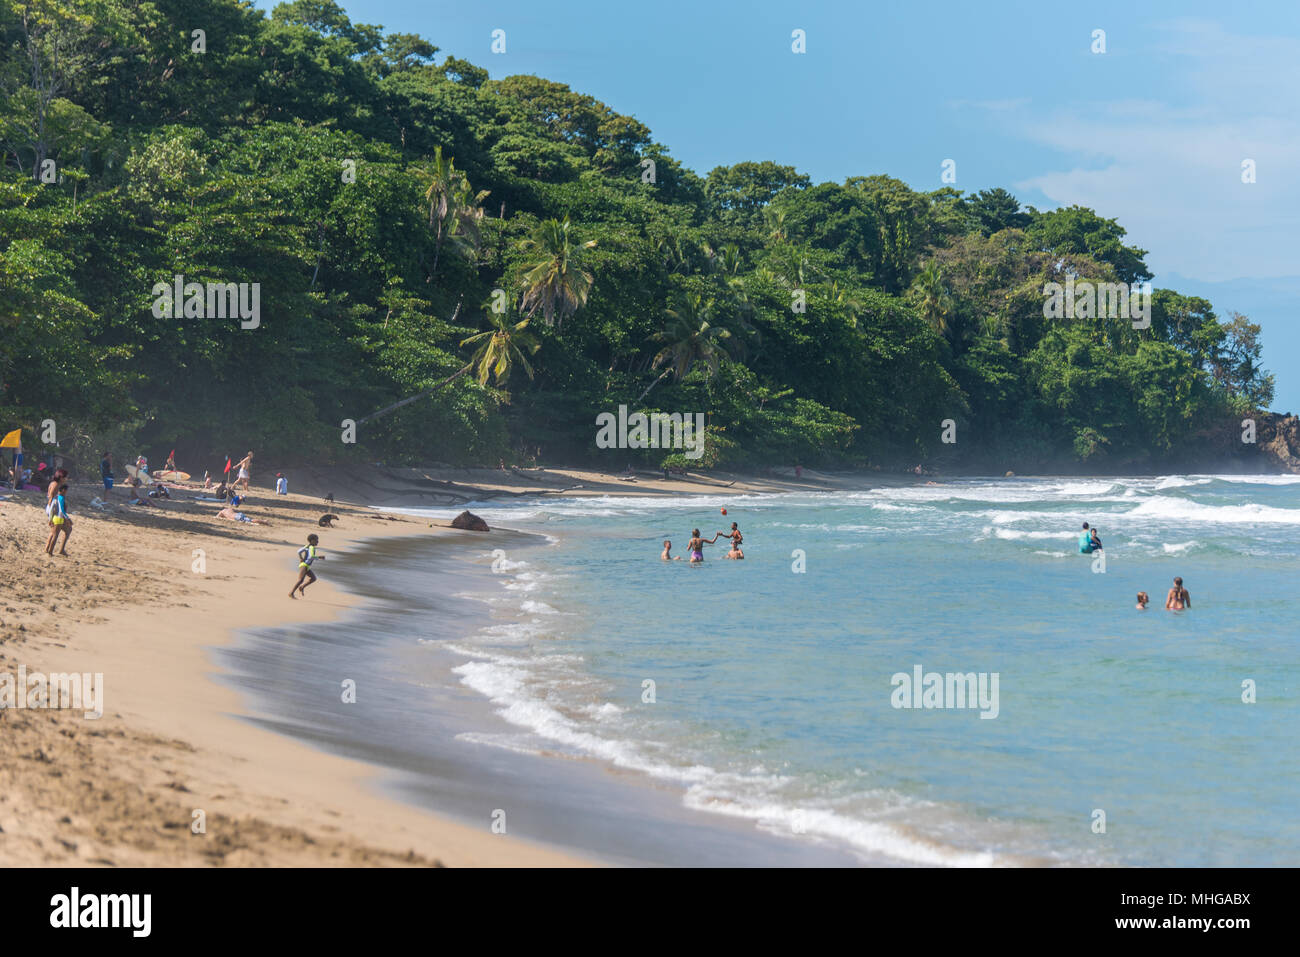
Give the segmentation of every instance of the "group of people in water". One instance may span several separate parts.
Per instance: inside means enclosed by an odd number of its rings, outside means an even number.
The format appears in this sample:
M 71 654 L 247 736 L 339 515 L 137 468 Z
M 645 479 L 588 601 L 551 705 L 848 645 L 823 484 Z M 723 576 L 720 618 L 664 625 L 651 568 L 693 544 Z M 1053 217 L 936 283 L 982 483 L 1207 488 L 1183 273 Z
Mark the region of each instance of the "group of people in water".
M 740 560 L 745 557 L 741 548 L 743 536 L 734 521 L 729 532 L 719 530 L 711 539 L 703 539 L 698 528 L 694 529 L 687 546 L 689 564 L 703 563 L 703 546 L 715 544 L 720 536 L 729 540 L 732 546 L 724 558 Z M 680 556 L 673 556 L 671 552 L 672 544 L 670 540 L 664 540 L 661 559 L 665 561 L 682 560 Z
M 1165 610 L 1181 611 L 1191 607 L 1190 593 L 1183 586 L 1183 579 L 1175 576 L 1174 583 L 1166 597 Z M 1079 542 L 1079 553 L 1088 554 L 1103 549 L 1097 529 L 1090 526 L 1088 522 L 1083 522 Z M 1150 600 L 1147 592 L 1139 591 L 1136 598 L 1138 610 L 1146 610 Z
M 1191 601 L 1189 592 L 1183 585 L 1183 579 L 1175 576 L 1173 584 L 1167 595 L 1165 606 L 1165 610 L 1179 611 L 1190 609 Z M 1146 610 L 1150 600 L 1148 594 L 1144 591 L 1139 591 L 1137 595 L 1137 610 Z

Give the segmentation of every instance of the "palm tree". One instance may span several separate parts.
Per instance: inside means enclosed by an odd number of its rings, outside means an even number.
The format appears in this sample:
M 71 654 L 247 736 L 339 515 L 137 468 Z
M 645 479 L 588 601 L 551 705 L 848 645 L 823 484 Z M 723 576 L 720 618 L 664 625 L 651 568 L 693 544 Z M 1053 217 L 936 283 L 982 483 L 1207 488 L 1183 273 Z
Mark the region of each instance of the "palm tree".
M 683 297 L 676 306 L 666 311 L 668 321 L 663 330 L 655 334 L 654 339 L 665 344 L 655 357 L 651 368 L 667 367 L 635 401 L 639 404 L 659 382 L 671 374 L 679 381 L 686 377 L 697 363 L 706 366 L 706 379 L 711 381 L 718 371 L 722 360 L 729 357 L 727 340 L 732 336 L 730 331 L 712 323 L 711 310 L 698 292 Z
M 525 354 L 525 349 L 530 354 L 538 351 L 540 344 L 527 328 L 530 320 L 526 318 L 512 325 L 503 314 L 493 313 L 489 320 L 491 328 L 461 341 L 461 347 L 478 345 L 469 365 L 476 368 L 476 376 L 481 385 L 486 385 L 490 376 L 494 377 L 498 387 L 508 380 L 515 362 L 519 363 L 531 380 L 533 371 Z
M 531 237 L 521 242 L 521 249 L 534 255 L 531 263 L 523 279 L 524 290 L 520 305 L 521 312 L 529 319 L 540 309 L 545 321 L 559 328 L 563 320 L 585 305 L 594 280 L 592 274 L 582 267 L 581 251 L 596 247 L 594 239 L 576 248 L 570 236 L 570 221 L 567 215 L 562 222 L 552 219 L 541 222 Z
M 429 277 L 430 282 L 436 274 L 443 244 L 449 240 L 459 247 L 477 250 L 480 243 L 480 224 L 485 214 L 480 204 L 490 193 L 486 189 L 475 193 L 463 172 L 455 168 L 453 159 L 444 160 L 441 146 L 435 148 L 434 160 L 429 168 L 417 172 L 429 181 L 423 197 L 429 205 L 429 227 L 435 230 L 435 255 Z
M 922 319 L 936 332 L 952 343 L 956 336 L 956 330 L 951 321 L 954 303 L 943 278 L 942 270 L 936 261 L 932 259 L 918 275 L 913 285 L 914 296 Z
M 770 242 L 783 243 L 787 240 L 787 217 L 784 209 L 776 209 L 768 206 L 764 211 L 764 219 L 769 231 L 767 237 Z

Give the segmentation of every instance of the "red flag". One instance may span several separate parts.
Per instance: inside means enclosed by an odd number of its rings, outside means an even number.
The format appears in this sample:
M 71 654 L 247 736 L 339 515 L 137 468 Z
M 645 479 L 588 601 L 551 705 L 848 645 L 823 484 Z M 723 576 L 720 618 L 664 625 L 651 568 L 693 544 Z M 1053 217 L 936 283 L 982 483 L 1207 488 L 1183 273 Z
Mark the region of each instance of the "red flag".
M 224 472 L 228 474 L 231 469 L 231 461 L 229 457 L 228 457 Z

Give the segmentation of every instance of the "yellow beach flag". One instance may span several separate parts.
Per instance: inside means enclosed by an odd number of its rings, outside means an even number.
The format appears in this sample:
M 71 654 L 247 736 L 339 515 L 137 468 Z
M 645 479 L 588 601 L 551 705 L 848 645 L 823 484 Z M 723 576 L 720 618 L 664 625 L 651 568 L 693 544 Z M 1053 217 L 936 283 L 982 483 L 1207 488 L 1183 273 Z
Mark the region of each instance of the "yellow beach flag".
M 21 432 L 21 428 L 9 432 L 0 443 L 0 448 L 17 448 L 20 446 Z

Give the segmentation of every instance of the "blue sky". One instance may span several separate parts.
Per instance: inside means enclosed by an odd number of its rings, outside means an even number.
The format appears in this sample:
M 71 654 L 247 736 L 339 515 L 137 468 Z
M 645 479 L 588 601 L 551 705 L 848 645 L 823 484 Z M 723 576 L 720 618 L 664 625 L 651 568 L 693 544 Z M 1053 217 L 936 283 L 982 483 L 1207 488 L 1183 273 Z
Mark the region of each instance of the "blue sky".
M 1157 283 L 1212 299 L 1221 315 L 1235 308 L 1264 325 L 1265 365 L 1278 376 L 1275 409 L 1300 412 L 1300 326 L 1295 319 L 1300 287 L 1300 3 L 1100 2 L 1056 6 L 1041 2 L 891 3 L 736 0 L 637 3 L 573 0 L 450 3 L 425 0 L 342 0 L 351 19 L 428 37 L 442 50 L 487 68 L 493 78 L 529 72 L 567 84 L 645 122 L 677 158 L 703 175 L 715 166 L 765 158 L 795 166 L 819 181 L 886 172 L 920 189 L 938 188 L 942 160 L 955 159 L 959 190 L 1003 186 L 1039 209 L 1078 203 L 1120 220 L 1133 243 L 1146 249 Z M 791 53 L 791 30 L 806 31 L 807 53 Z M 494 29 L 506 30 L 506 54 L 490 52 Z M 1241 163 L 1255 160 L 1256 183 L 1242 183 Z M 1105 30 L 1106 53 L 1092 53 L 1093 30 Z

